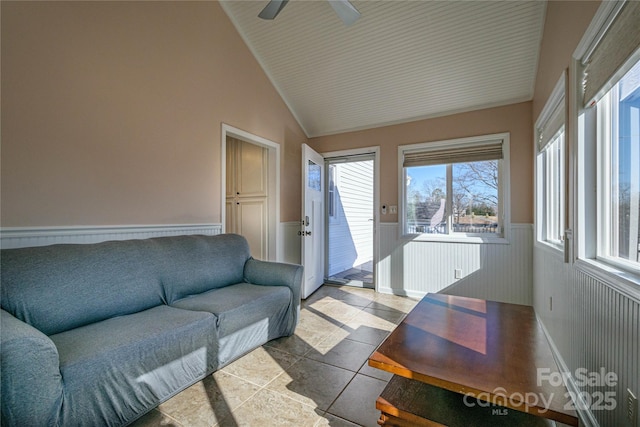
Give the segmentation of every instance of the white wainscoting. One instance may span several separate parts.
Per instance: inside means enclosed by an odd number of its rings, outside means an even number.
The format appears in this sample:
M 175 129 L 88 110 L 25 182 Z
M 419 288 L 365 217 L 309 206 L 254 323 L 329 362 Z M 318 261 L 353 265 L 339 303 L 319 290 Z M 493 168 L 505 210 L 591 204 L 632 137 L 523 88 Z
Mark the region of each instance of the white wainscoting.
M 437 292 L 498 301 L 532 305 L 533 226 L 529 224 L 512 224 L 508 244 L 444 242 L 404 240 L 399 237 L 399 225 L 395 223 L 380 223 L 380 260 L 378 264 L 378 291 L 385 293 L 421 297 L 430 292 Z M 460 280 L 455 278 L 455 269 L 460 269 L 462 274 Z
M 585 369 L 589 372 L 600 372 L 601 368 L 617 374 L 618 380 L 616 387 L 579 386 L 573 378 L 569 387 L 584 394 L 589 398 L 598 398 L 599 393 L 614 391 L 616 406 L 614 410 L 579 410 L 585 426 L 631 426 L 626 418 L 626 392 L 629 388 L 637 397 L 640 393 L 640 299 L 631 292 L 623 292 L 615 288 L 615 284 L 588 272 L 585 268 L 580 267 L 580 261 L 575 264 L 564 263 L 562 253 L 538 243 L 534 250 L 534 307 L 558 353 L 558 357 L 567 373 L 575 374 L 577 369 Z
M 109 226 L 50 227 L 10 228 L 0 228 L 0 247 L 4 249 L 25 247 L 42 246 L 63 243 L 86 244 L 112 240 L 142 239 L 146 238 L 192 234 L 215 235 L 222 233 L 222 224 L 179 224 L 177 225 L 153 225 Z
M 280 223 L 280 240 L 278 257 L 278 261 L 296 264 L 301 264 L 301 236 L 297 235 L 301 228 L 300 221 L 295 221 L 293 222 L 286 222 Z

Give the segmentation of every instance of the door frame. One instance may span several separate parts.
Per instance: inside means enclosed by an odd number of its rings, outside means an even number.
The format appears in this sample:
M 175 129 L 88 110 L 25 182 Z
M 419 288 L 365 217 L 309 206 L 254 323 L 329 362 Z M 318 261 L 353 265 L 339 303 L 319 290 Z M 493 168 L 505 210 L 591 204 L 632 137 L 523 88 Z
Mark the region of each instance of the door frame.
M 224 123 L 222 123 L 221 130 L 221 156 L 220 160 L 221 180 L 221 192 L 220 196 L 221 208 L 221 219 L 222 233 L 226 232 L 226 144 L 228 136 L 239 140 L 266 148 L 268 153 L 268 169 L 267 174 L 268 178 L 268 230 L 267 243 L 268 260 L 273 261 L 280 261 L 281 245 L 279 231 L 280 209 L 280 144 L 275 142 Z
M 373 248 L 374 288 L 377 293 L 379 285 L 378 275 L 379 251 L 379 227 L 380 219 L 379 215 L 380 209 L 380 199 L 379 195 L 380 187 L 380 146 L 367 147 L 320 153 L 325 157 L 325 162 L 332 158 L 345 157 L 368 154 L 372 154 L 374 158 L 374 187 L 373 191 L 374 195 L 373 208 L 373 217 L 374 221 L 373 234 Z M 325 261 L 328 261 L 328 246 L 326 243 L 328 240 L 328 215 L 325 209 Z M 327 272 L 326 269 L 329 262 L 325 262 L 325 277 Z M 325 177 L 329 175 L 325 172 Z

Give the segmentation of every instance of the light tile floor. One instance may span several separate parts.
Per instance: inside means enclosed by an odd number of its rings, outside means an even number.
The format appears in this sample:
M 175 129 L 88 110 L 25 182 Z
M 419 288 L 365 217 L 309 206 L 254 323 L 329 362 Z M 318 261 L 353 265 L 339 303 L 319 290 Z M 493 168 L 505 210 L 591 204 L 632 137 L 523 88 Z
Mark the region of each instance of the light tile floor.
M 324 285 L 302 304 L 300 322 L 293 336 L 272 341 L 246 355 L 175 396 L 136 422 L 134 427 L 167 426 L 183 427 L 288 426 L 302 427 L 307 426 L 376 426 L 379 413 L 375 408 L 375 401 L 392 375 L 368 366 L 367 358 L 413 307 L 419 301 L 408 298 L 376 293 L 372 290 L 353 287 Z

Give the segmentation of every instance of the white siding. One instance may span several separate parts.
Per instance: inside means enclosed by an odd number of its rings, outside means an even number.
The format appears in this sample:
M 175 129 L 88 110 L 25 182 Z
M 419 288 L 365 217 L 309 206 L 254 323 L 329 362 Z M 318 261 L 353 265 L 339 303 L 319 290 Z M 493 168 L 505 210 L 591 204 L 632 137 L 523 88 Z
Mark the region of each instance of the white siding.
M 333 275 L 369 261 L 373 260 L 373 207 L 374 199 L 373 190 L 374 176 L 373 160 L 361 161 L 335 164 L 336 172 L 336 214 L 334 218 L 329 218 L 329 249 L 328 272 L 329 276 Z

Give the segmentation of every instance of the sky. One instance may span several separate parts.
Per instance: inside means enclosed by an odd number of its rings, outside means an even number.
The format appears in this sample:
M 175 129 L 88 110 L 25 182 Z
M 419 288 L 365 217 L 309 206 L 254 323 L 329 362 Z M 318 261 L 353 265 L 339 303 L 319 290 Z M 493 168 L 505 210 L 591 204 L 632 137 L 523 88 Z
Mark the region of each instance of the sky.
M 446 194 L 446 165 L 434 165 L 430 166 L 412 167 L 407 174 L 411 179 L 411 188 L 420 192 L 424 191 L 425 187 L 424 182 L 435 181 L 439 178 L 442 183 L 441 190 Z M 486 186 L 479 179 L 471 190 L 476 194 L 490 194 L 495 192 L 496 190 Z M 453 172 L 455 179 L 456 169 L 454 166 Z M 428 186 L 433 190 L 433 186 Z
M 422 189 L 423 185 L 423 182 L 426 182 L 437 179 L 439 177 L 446 179 L 446 165 L 438 165 L 434 166 L 424 167 L 419 167 L 411 168 L 410 172 L 406 174 L 411 177 L 411 182 L 416 189 Z M 441 190 L 446 191 L 446 187 Z

